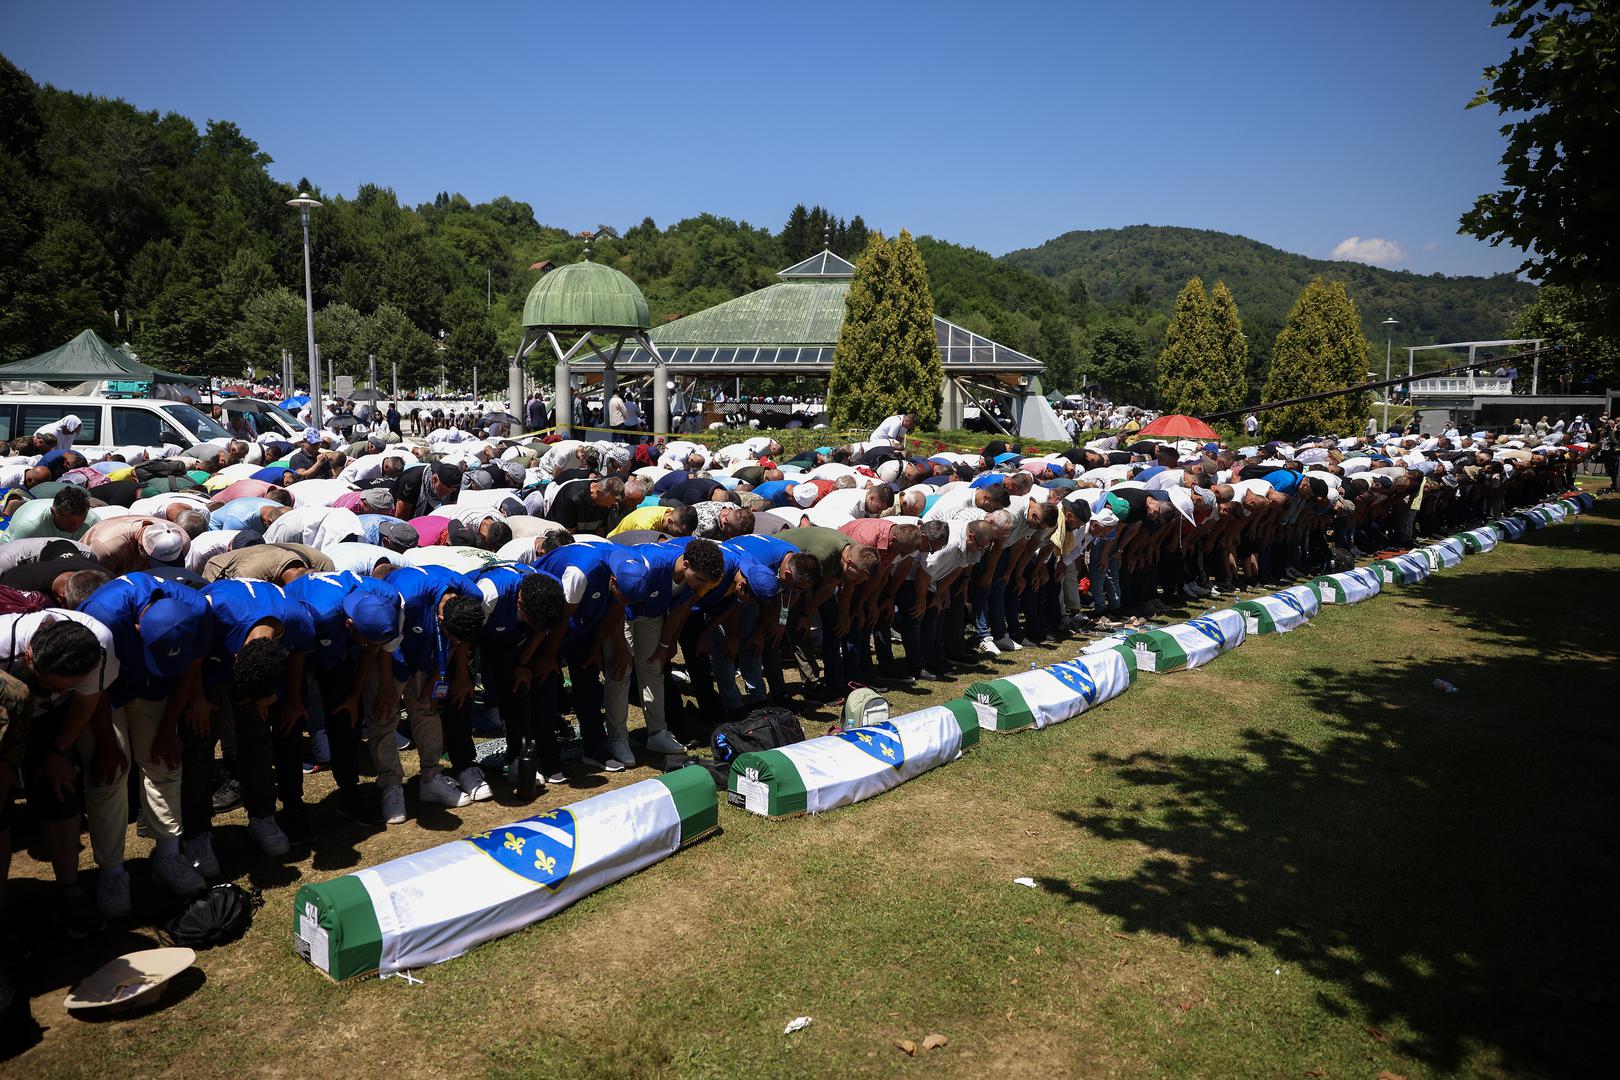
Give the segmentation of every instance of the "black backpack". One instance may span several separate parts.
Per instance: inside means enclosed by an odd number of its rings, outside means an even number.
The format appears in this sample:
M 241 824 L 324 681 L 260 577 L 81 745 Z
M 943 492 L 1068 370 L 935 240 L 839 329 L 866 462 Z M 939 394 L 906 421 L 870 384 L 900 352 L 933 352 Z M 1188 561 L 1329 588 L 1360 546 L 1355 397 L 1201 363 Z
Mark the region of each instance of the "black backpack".
M 186 908 L 164 927 L 175 945 L 203 949 L 230 942 L 242 936 L 251 924 L 254 909 L 264 902 L 256 889 L 252 894 L 234 884 L 224 883 L 212 887 L 187 903 Z
M 724 723 L 716 727 L 711 737 L 714 763 L 710 768 L 720 789 L 725 789 L 732 760 L 740 754 L 777 748 L 805 741 L 805 736 L 797 717 L 787 709 L 776 707 L 765 707 L 752 710 L 742 720 Z
M 159 478 L 183 476 L 187 470 L 184 462 L 175 459 L 157 458 L 142 463 L 134 467 L 134 478 L 143 484 Z

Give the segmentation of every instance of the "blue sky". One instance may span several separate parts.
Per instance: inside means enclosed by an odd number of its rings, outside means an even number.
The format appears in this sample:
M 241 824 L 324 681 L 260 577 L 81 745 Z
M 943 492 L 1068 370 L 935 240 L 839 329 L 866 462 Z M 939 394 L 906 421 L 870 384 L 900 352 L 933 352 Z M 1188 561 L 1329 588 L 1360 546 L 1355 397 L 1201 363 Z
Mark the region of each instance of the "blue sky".
M 196 119 L 232 119 L 275 160 L 272 173 L 291 182 L 306 174 L 329 192 L 352 193 L 362 181 L 390 186 L 412 204 L 447 189 L 480 201 L 503 193 L 532 204 L 541 222 L 576 229 L 655 218 L 661 225 L 704 210 L 779 229 L 794 202 L 819 203 L 893 233 L 903 226 L 999 254 L 1076 229 L 1152 223 L 1220 229 L 1321 258 L 1354 251 L 1367 261 L 1423 273 L 1490 273 L 1514 269 L 1519 253 L 1456 236 L 1456 218 L 1499 180 L 1500 120 L 1491 109 L 1463 110 L 1486 65 L 1504 58 L 1509 47 L 1485 0 L 1095 3 L 885 3 L 491 3 L 337 2 L 324 5 L 16 0 L 0 8 L 0 50 L 38 80 Z

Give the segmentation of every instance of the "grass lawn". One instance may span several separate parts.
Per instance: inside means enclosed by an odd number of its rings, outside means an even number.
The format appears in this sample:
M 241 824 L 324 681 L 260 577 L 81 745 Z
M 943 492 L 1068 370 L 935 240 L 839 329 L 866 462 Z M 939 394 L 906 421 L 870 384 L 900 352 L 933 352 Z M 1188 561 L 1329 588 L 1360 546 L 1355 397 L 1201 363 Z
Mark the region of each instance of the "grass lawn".
M 283 866 L 250 857 L 241 812 L 224 817 L 217 842 L 230 874 L 263 888 L 266 904 L 245 941 L 208 952 L 168 1007 L 130 1021 L 83 1023 L 60 1008 L 66 986 L 114 953 L 141 946 L 145 933 L 113 933 L 79 947 L 40 938 L 32 992 L 45 1039 L 5 1068 L 8 1075 L 743 1076 L 886 1074 L 909 1068 L 944 1074 L 1302 1076 L 1569 1074 L 1595 1071 L 1615 999 L 1617 601 L 1620 597 L 1620 502 L 1603 500 L 1595 512 L 1356 607 L 1332 607 L 1290 635 L 1255 639 L 1201 671 L 1142 676 L 1125 696 L 1046 732 L 990 736 L 962 759 L 878 799 L 820 817 L 770 822 L 722 807 L 722 833 L 541 923 L 420 975 L 422 986 L 391 978 L 336 987 L 293 956 L 289 937 L 294 887 L 522 815 L 494 802 L 376 834 L 332 831 L 317 852 Z M 143 885 L 146 842 L 132 839 L 139 911 L 154 919 L 161 909 Z M 895 699 L 902 709 L 959 695 L 966 681 Z M 47 901 L 42 882 L 17 880 L 13 902 L 23 910 Z M 911 1059 L 894 1045 L 938 1032 L 949 1045 Z M 1072 648 L 1002 660 L 999 672 L 1073 655 Z M 591 793 L 576 786 L 543 797 L 554 806 Z M 788 1037 L 782 1027 L 801 1014 L 815 1023 Z M 1433 689 L 1436 676 L 1458 685 L 1455 696 Z M 45 873 L 21 857 L 18 874 Z

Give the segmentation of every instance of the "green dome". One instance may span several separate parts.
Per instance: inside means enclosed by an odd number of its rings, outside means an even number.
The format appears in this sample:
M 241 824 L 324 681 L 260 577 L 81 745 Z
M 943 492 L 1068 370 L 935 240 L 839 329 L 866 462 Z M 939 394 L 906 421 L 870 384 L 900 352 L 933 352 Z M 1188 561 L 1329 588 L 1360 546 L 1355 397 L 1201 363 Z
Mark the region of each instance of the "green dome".
M 626 275 L 606 265 L 585 261 L 562 266 L 543 275 L 530 291 L 525 304 L 523 322 L 526 327 L 619 330 L 647 330 L 650 325 L 648 306 L 640 290 Z

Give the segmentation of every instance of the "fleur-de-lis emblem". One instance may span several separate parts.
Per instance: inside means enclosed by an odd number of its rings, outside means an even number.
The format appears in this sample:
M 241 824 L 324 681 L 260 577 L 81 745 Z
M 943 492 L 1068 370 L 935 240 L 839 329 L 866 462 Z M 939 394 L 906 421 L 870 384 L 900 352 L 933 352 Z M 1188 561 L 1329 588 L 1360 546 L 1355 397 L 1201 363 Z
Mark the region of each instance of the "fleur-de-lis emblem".
M 555 871 L 556 861 L 554 857 L 543 854 L 541 854 L 536 857 L 534 865 L 536 869 L 549 875 Z
M 553 820 L 557 818 L 558 814 L 556 810 L 550 810 L 536 815 L 536 818 L 540 820 Z
M 882 752 L 885 757 L 892 759 L 894 756 L 894 751 L 892 747 L 886 745 L 882 747 Z
M 526 838 L 516 836 L 509 831 L 504 834 L 505 840 L 504 847 L 518 854 L 522 854 Z
M 864 733 L 857 733 L 857 737 L 864 743 L 869 745 L 873 743 L 873 738 L 870 734 Z
M 471 836 L 471 840 L 485 840 L 489 839 L 491 835 L 491 831 L 485 831 L 476 833 Z

